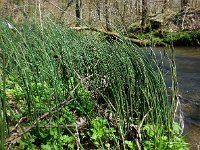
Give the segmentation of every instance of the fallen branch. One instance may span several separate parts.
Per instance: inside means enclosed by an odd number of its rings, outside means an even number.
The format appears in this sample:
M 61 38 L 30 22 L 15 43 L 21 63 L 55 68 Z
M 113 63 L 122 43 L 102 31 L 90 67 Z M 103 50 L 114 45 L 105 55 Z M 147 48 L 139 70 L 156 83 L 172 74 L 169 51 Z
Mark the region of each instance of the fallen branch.
M 115 32 L 113 32 L 107 31 L 103 29 L 99 29 L 91 27 L 87 27 L 87 26 L 85 27 L 70 27 L 70 29 L 78 31 L 89 31 L 102 33 L 107 36 L 112 37 L 115 39 L 122 40 L 122 39 L 128 41 L 132 42 L 140 46 L 147 46 L 152 44 L 153 43 L 149 40 L 143 40 L 132 38 L 125 36 L 122 35 Z M 166 46 L 166 44 L 164 43 L 159 43 L 160 46 Z
M 84 31 L 85 30 L 98 32 L 106 34 L 106 35 L 115 37 L 120 38 L 121 37 L 118 33 L 114 32 L 107 31 L 103 29 L 99 29 L 91 27 L 86 27 L 88 26 L 84 27 L 70 27 L 70 29 L 78 31 Z
M 141 133 L 141 129 L 143 125 L 145 119 L 148 115 L 152 109 L 152 107 L 143 117 L 141 122 L 139 126 L 135 125 L 131 125 L 133 124 L 129 125 L 134 128 L 136 132 L 136 138 L 135 139 L 138 150 L 141 150 L 141 144 L 142 140 Z
M 68 98 L 67 100 L 66 100 L 59 104 L 58 109 L 55 108 L 57 107 L 53 107 L 51 110 L 51 111 L 45 113 L 41 116 L 37 118 L 35 122 L 30 126 L 22 131 L 23 132 L 18 133 L 14 133 L 9 137 L 11 138 L 6 139 L 6 143 L 10 143 L 10 145 L 15 144 L 20 138 L 21 140 L 22 135 L 27 132 L 28 132 L 33 128 L 35 128 L 39 120 L 41 120 L 45 118 L 50 114 L 54 114 L 59 111 L 66 105 L 73 101 L 74 99 L 69 100 Z M 15 127 L 15 128 L 11 130 L 13 131 L 17 128 Z M 19 126 L 20 121 L 18 124 L 17 122 L 17 126 Z M 19 120 L 21 121 L 21 119 Z M 71 124 L 70 126 L 72 126 Z
M 77 124 L 75 130 L 76 128 L 76 137 L 77 135 L 76 140 L 77 146 L 77 150 L 80 150 L 80 146 L 78 145 L 82 145 L 80 143 L 79 132 L 78 131 L 78 127 Z

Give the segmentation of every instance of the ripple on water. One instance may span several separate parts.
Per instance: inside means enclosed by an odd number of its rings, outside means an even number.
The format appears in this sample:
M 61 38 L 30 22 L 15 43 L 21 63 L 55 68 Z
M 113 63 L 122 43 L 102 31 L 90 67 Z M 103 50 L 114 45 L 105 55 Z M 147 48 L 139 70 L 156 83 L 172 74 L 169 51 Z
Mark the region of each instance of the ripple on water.
M 187 142 L 191 145 L 190 149 L 193 150 L 198 150 L 197 146 L 199 145 L 199 150 L 200 150 L 200 47 L 177 47 L 175 48 L 176 58 L 177 76 L 179 85 L 179 91 L 183 98 L 181 99 L 182 105 L 182 110 L 184 114 L 184 119 L 185 125 L 184 134 L 186 134 Z M 170 77 L 169 73 L 167 77 L 166 75 L 167 86 L 170 86 Z M 162 48 L 158 48 L 158 49 L 162 51 Z

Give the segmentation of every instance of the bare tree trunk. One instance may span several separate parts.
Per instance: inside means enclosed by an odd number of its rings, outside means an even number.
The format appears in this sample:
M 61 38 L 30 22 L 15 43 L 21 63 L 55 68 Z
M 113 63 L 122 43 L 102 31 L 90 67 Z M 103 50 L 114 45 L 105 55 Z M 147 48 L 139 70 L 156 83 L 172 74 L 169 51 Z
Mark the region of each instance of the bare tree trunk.
M 130 0 L 129 4 L 129 8 L 131 12 L 132 14 L 133 12 L 134 5 L 133 0 Z
M 140 6 L 141 8 L 140 1 L 141 0 L 136 0 L 135 3 L 136 12 L 136 16 L 140 16 L 139 17 L 141 16 L 141 11 Z
M 96 9 L 99 21 L 100 19 L 101 21 L 101 11 L 100 2 L 101 1 L 97 0 L 96 5 Z
M 123 0 L 123 9 L 122 7 L 123 11 L 122 9 L 122 15 L 121 19 L 123 27 L 125 27 L 126 30 L 125 18 L 126 18 L 127 9 L 128 9 L 126 5 L 126 0 Z
M 106 29 L 107 31 L 111 31 L 110 23 L 109 14 L 109 0 L 105 0 L 105 17 L 106 25 Z
M 92 0 L 89 0 L 89 5 L 88 3 L 89 7 L 89 21 L 88 22 L 90 26 L 92 23 Z
M 157 14 L 158 12 L 158 5 L 159 7 L 158 1 L 154 1 L 153 3 L 154 7 L 152 9 L 152 14 Z
M 82 17 L 82 0 L 76 0 L 76 26 L 80 26 L 81 25 Z
M 148 16 L 148 11 L 147 0 L 142 0 L 142 19 L 141 26 L 145 26 L 147 22 L 148 17 L 147 14 Z

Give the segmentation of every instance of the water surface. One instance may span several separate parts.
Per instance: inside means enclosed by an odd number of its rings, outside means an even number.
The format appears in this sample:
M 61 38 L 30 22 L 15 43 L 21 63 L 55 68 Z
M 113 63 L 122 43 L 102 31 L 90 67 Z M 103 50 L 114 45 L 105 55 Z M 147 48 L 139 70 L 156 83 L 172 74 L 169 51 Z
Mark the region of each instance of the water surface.
M 185 126 L 184 133 L 187 137 L 187 141 L 190 145 L 190 149 L 195 150 L 199 149 L 200 150 L 200 47 L 176 47 L 175 49 L 176 59 L 177 75 L 179 86 L 179 94 L 182 95 L 181 104 L 182 109 L 184 116 L 184 120 Z
M 184 114 L 185 120 L 184 118 L 185 124 L 185 132 L 183 133 L 187 133 L 187 140 L 191 145 L 191 149 L 197 149 L 198 145 L 200 150 L 200 47 L 192 48 L 180 47 L 176 48 L 175 48 L 176 56 L 177 74 L 179 85 L 179 91 L 183 98 L 182 99 L 182 109 Z

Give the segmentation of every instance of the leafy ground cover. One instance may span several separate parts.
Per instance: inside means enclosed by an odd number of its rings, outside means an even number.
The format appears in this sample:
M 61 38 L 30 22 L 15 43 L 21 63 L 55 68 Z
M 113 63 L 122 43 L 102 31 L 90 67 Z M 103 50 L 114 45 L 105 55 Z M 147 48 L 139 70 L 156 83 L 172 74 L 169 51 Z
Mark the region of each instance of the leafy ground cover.
M 16 30 L 12 31 L 3 25 L 0 30 L 1 35 L 0 48 L 1 66 L 0 79 L 0 96 L 1 100 L 0 107 L 0 123 L 1 149 L 40 149 L 44 150 L 77 149 L 181 149 L 187 149 L 187 145 L 180 133 L 180 126 L 174 122 L 175 96 L 175 85 L 172 85 L 172 94 L 171 99 L 168 95 L 164 79 L 163 71 L 153 52 L 148 52 L 128 42 L 122 41 L 110 43 L 100 36 L 96 36 L 81 32 L 77 32 L 63 26 L 46 21 L 39 24 L 35 22 L 25 23 L 17 26 Z

